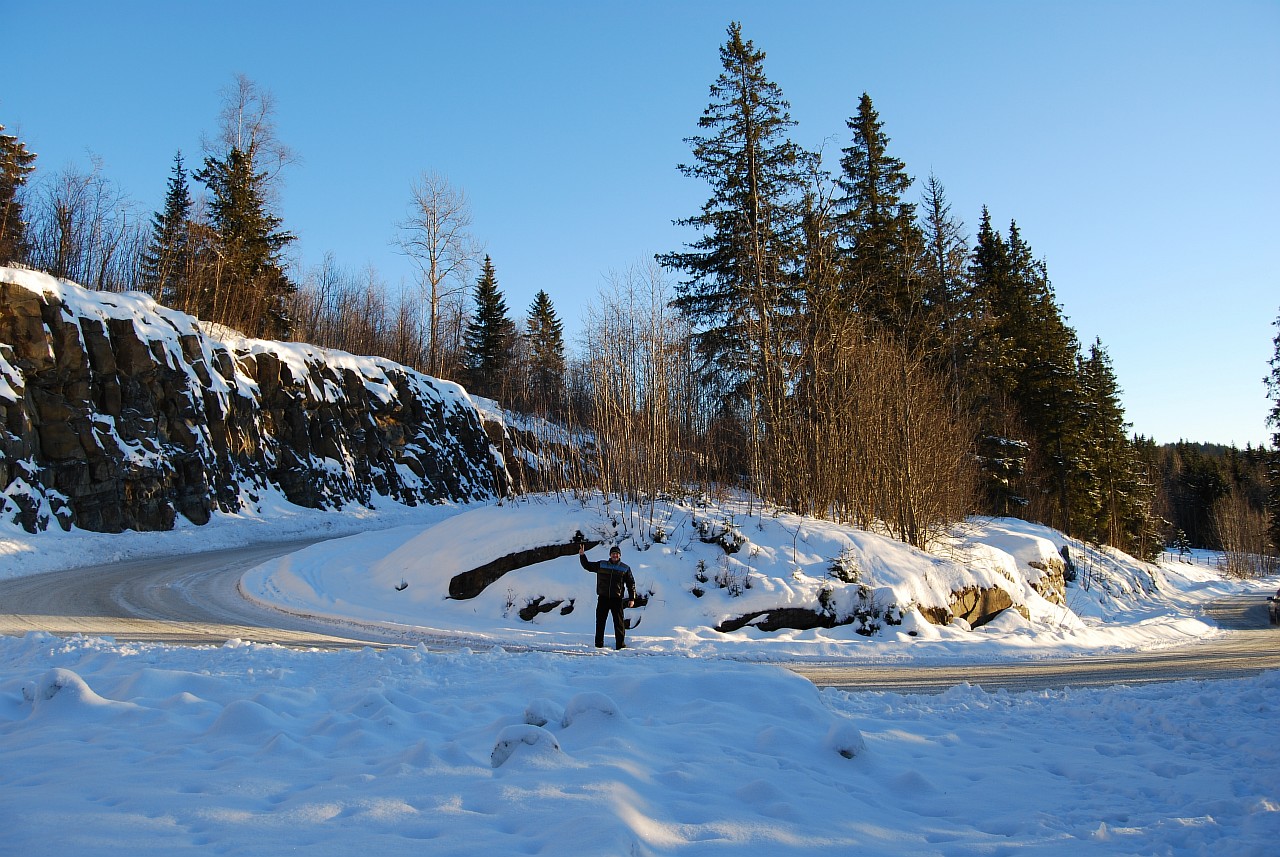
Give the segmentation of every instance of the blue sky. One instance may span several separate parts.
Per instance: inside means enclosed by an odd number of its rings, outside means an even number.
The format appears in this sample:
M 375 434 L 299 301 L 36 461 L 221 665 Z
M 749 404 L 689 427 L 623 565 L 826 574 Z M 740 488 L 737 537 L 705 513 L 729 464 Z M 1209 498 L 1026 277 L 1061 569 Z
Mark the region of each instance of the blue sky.
M 1100 337 L 1112 356 L 1133 430 L 1163 441 L 1261 443 L 1269 439 L 1264 377 L 1280 308 L 1280 167 L 1280 1 L 1197 2 L 501 2 L 58 2 L 8 8 L 0 120 L 37 154 L 40 174 L 101 156 L 104 171 L 148 211 L 159 207 L 175 150 L 198 165 L 201 137 L 216 131 L 220 92 L 241 72 L 275 95 L 279 135 L 302 159 L 285 173 L 279 208 L 302 268 L 317 265 L 328 251 L 351 270 L 373 265 L 392 286 L 413 276 L 392 245 L 415 176 L 432 169 L 464 189 L 510 307 L 518 314 L 545 288 L 572 334 L 604 278 L 696 237 L 670 221 L 696 212 L 707 190 L 678 172 L 719 68 L 718 49 L 733 19 L 766 55 L 765 70 L 792 103 L 796 142 L 837 159 L 860 93 L 869 92 L 891 139 L 891 150 L 919 180 L 935 172 L 972 235 L 984 204 L 1001 227 L 1015 220 L 1037 255 L 1045 258 L 1061 305 L 1085 345 Z

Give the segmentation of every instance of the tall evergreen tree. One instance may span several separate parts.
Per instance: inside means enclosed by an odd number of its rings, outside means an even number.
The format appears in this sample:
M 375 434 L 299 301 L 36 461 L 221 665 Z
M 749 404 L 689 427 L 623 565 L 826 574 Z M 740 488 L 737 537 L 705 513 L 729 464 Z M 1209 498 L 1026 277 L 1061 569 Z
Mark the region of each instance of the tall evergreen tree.
M 967 274 L 968 249 L 963 226 L 952 214 L 945 190 L 938 178 L 931 174 L 925 184 L 920 228 L 924 251 L 921 266 L 922 290 L 926 311 L 924 347 L 933 364 L 942 369 L 950 380 L 957 405 L 966 386 L 962 373 L 976 333 L 976 321 L 985 315 L 975 303 Z
M 24 144 L 13 135 L 3 134 L 4 126 L 0 124 L 0 264 L 25 261 L 27 252 L 26 231 L 21 193 L 28 176 L 34 169 L 35 154 L 28 152 Z
M 1020 416 L 1035 435 L 1044 458 L 1040 493 L 1044 505 L 1041 518 L 1072 535 L 1073 527 L 1072 512 L 1073 492 L 1079 489 L 1077 479 L 1092 473 L 1082 442 L 1081 394 L 1077 363 L 1080 351 L 1075 331 L 1067 325 L 1051 287 L 1045 263 L 1034 257 L 1014 222 L 1010 227 L 1008 242 L 1017 292 L 1013 304 L 1026 310 L 1026 315 L 1005 319 L 1025 361 L 1017 384 Z
M 1072 496 L 1077 478 L 1088 473 L 1088 462 L 1083 459 L 1081 395 L 1077 363 L 1080 348 L 1074 331 L 1066 323 L 1057 305 L 1044 262 L 1035 258 L 1014 222 L 1006 239 L 992 228 L 988 211 L 984 208 L 970 270 L 975 301 L 988 315 L 979 332 L 971 362 L 980 392 L 975 402 L 985 436 L 1007 451 L 1025 443 L 1029 452 L 1020 496 L 1031 502 L 1027 513 L 1070 533 Z M 988 473 L 994 474 L 1008 463 L 995 455 Z M 999 478 L 989 484 L 1002 485 Z
M 903 199 L 912 182 L 902 161 L 888 154 L 889 139 L 868 94 L 862 93 L 856 115 L 846 121 L 853 136 L 850 146 L 844 149 L 838 185 L 844 194 L 837 202 L 839 214 L 837 220 L 847 258 L 847 281 L 853 303 L 913 346 L 921 343 L 924 333 L 922 284 L 917 273 L 923 242 L 915 220 L 915 205 Z
M 802 251 L 801 206 L 807 157 L 786 135 L 794 123 L 780 88 L 764 74 L 764 53 L 743 37 L 741 24 L 734 22 L 719 52 L 723 70 L 709 90 L 712 100 L 698 122 L 705 134 L 688 138 L 695 161 L 679 168 L 685 175 L 706 181 L 712 193 L 699 214 L 675 222 L 698 229 L 702 235 L 684 250 L 657 256 L 663 266 L 685 272 L 689 278 L 678 284 L 675 305 L 695 329 L 694 342 L 704 376 L 719 399 L 755 434 L 748 470 L 756 480 L 765 480 L 764 469 L 772 458 L 761 450 L 783 413 L 794 360 L 795 327 L 799 301 L 796 276 Z
M 161 303 L 177 307 L 185 297 L 187 280 L 191 267 L 191 213 L 193 202 L 188 184 L 182 156 L 180 150 L 175 155 L 163 209 L 153 215 L 150 237 L 141 259 L 141 272 L 143 287 L 154 295 Z
M 1088 483 L 1093 491 L 1078 491 L 1075 501 L 1076 529 L 1085 537 L 1112 545 L 1149 560 L 1162 547 L 1156 520 L 1152 512 L 1155 486 L 1142 464 L 1135 442 L 1130 438 L 1120 397 L 1120 390 L 1110 358 L 1098 339 L 1090 348 L 1088 356 L 1081 359 L 1079 372 L 1084 416 L 1084 443 L 1088 449 Z
M 663 266 L 684 271 L 690 278 L 678 285 L 675 305 L 696 326 L 695 343 L 703 358 L 735 392 L 744 393 L 750 380 L 759 380 L 779 347 L 772 321 L 794 309 L 792 277 L 801 243 L 799 197 L 803 189 L 802 152 L 786 135 L 794 123 L 780 88 L 766 77 L 763 65 L 765 54 L 743 37 L 741 25 L 735 22 L 728 29 L 728 40 L 719 50 L 723 71 L 709 90 L 713 100 L 698 122 L 707 134 L 686 139 L 693 149 L 694 163 L 678 167 L 685 175 L 706 181 L 713 192 L 700 214 L 676 221 L 678 225 L 694 227 L 703 234 L 685 250 L 658 256 Z
M 1274 431 L 1272 438 L 1272 445 L 1280 450 L 1280 316 L 1272 323 L 1277 329 L 1277 333 L 1273 340 L 1274 351 L 1269 363 L 1271 373 L 1264 379 L 1268 392 L 1268 397 L 1274 402 L 1266 421 Z
M 264 196 L 265 172 L 255 172 L 253 152 L 232 147 L 223 159 L 210 155 L 196 178 L 210 190 L 209 217 L 217 238 L 214 286 L 202 299 L 201 314 L 211 319 L 237 327 L 252 335 L 286 339 L 291 327 L 288 311 L 289 298 L 297 289 L 284 270 L 283 250 L 296 237 L 280 228 L 282 221 L 268 209 Z
M 526 337 L 528 345 L 529 377 L 529 403 L 533 409 L 544 413 L 559 414 L 563 408 L 566 366 L 562 324 L 547 293 L 540 289 L 530 307 L 526 327 Z
M 1009 313 L 1007 294 L 1013 291 L 1009 282 L 1013 277 L 1007 244 L 1002 235 L 993 228 L 989 211 L 983 207 L 970 268 L 971 289 L 969 307 L 974 330 L 966 358 L 966 377 L 979 431 L 977 446 L 989 512 L 1002 515 L 1022 515 L 1028 500 L 1023 483 L 1030 450 L 1029 438 L 1018 417 L 1016 389 L 1022 358 L 1003 320 Z
M 1268 500 L 1272 544 L 1280 551 L 1280 316 L 1274 323 L 1278 331 L 1273 341 L 1274 353 L 1269 363 L 1271 371 L 1266 380 L 1269 396 L 1274 403 L 1266 421 L 1273 428 L 1272 443 L 1273 448 L 1268 455 L 1270 480 L 1270 489 Z
M 512 366 L 512 358 L 516 335 L 515 323 L 509 318 L 504 298 L 499 288 L 492 260 L 486 254 L 474 291 L 475 312 L 464 333 L 464 366 L 470 391 L 481 396 L 497 399 L 503 394 L 506 380 Z

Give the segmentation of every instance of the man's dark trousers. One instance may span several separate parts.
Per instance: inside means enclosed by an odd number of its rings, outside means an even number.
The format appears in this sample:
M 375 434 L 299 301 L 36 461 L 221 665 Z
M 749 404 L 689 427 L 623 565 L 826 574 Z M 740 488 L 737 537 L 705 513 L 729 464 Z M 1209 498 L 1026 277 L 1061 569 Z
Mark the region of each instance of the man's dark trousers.
M 620 649 L 625 647 L 625 624 L 623 610 L 625 599 L 599 596 L 597 602 L 596 611 L 595 644 L 596 648 L 602 648 L 604 644 L 604 633 L 606 617 L 612 615 L 615 636 L 616 648 Z

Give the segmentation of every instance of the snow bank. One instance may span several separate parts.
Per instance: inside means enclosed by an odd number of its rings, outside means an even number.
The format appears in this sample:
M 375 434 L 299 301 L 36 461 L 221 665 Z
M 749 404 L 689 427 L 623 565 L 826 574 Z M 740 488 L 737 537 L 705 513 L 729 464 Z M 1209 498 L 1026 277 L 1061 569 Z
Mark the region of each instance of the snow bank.
M 0 803 L 6 810 L 5 853 L 79 855 L 223 853 L 268 857 L 296 851 L 315 855 L 502 854 L 661 855 L 881 853 L 900 855 L 985 854 L 1012 849 L 1051 854 L 1271 854 L 1280 829 L 1280 749 L 1273 740 L 1280 672 L 1252 680 L 1020 694 L 988 693 L 963 685 L 937 697 L 823 691 L 777 667 L 620 653 L 591 657 L 502 651 L 438 653 L 417 649 L 320 653 L 232 643 L 216 650 L 31 636 L 0 639 Z
M 450 598 L 449 583 L 456 574 L 538 545 L 567 544 L 578 531 L 592 541 L 619 545 L 649 605 L 628 613 L 642 622 L 630 639 L 641 651 L 760 659 L 852 657 L 872 660 L 902 657 L 950 658 L 981 641 L 990 656 L 1045 656 L 1089 650 L 1158 647 L 1216 633 L 1212 626 L 1191 617 L 1156 567 L 1074 542 L 1043 526 L 1010 519 L 971 521 L 939 555 L 926 554 L 892 539 L 829 522 L 750 510 L 746 504 L 707 506 L 669 501 L 641 514 L 610 503 L 535 495 L 502 504 L 467 508 L 432 521 L 318 545 L 254 569 L 241 583 L 247 596 L 282 609 L 384 625 L 430 637 L 450 636 L 477 644 L 577 651 L 590 646 L 594 625 L 594 578 L 582 571 L 575 555 L 542 562 L 507 573 L 473 599 Z M 940 626 L 926 621 L 920 610 L 945 608 L 955 592 L 981 588 L 1003 590 L 1017 608 L 975 633 L 962 622 Z M 831 621 L 832 626 L 765 631 L 749 623 L 731 632 L 716 630 L 732 619 L 787 611 Z M 1081 571 L 1055 604 L 1036 588 L 1065 543 Z M 598 547 L 589 556 L 602 559 L 606 548 Z

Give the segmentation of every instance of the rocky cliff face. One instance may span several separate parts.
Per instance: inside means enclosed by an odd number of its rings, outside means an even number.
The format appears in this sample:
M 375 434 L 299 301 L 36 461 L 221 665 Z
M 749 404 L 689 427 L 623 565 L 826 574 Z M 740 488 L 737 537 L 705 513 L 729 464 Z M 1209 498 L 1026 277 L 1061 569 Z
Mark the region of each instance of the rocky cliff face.
M 213 335 L 192 316 L 163 308 L 145 295 L 91 292 L 36 272 L 0 268 L 0 517 L 34 532 L 56 524 L 100 531 L 169 529 L 179 515 L 203 525 L 215 510 L 235 512 L 275 492 L 296 505 L 321 508 L 392 501 L 409 504 L 480 500 L 507 493 L 515 487 L 498 448 L 509 446 L 501 424 L 488 420 L 462 388 L 378 358 L 364 358 L 299 344 L 246 340 L 232 333 Z

